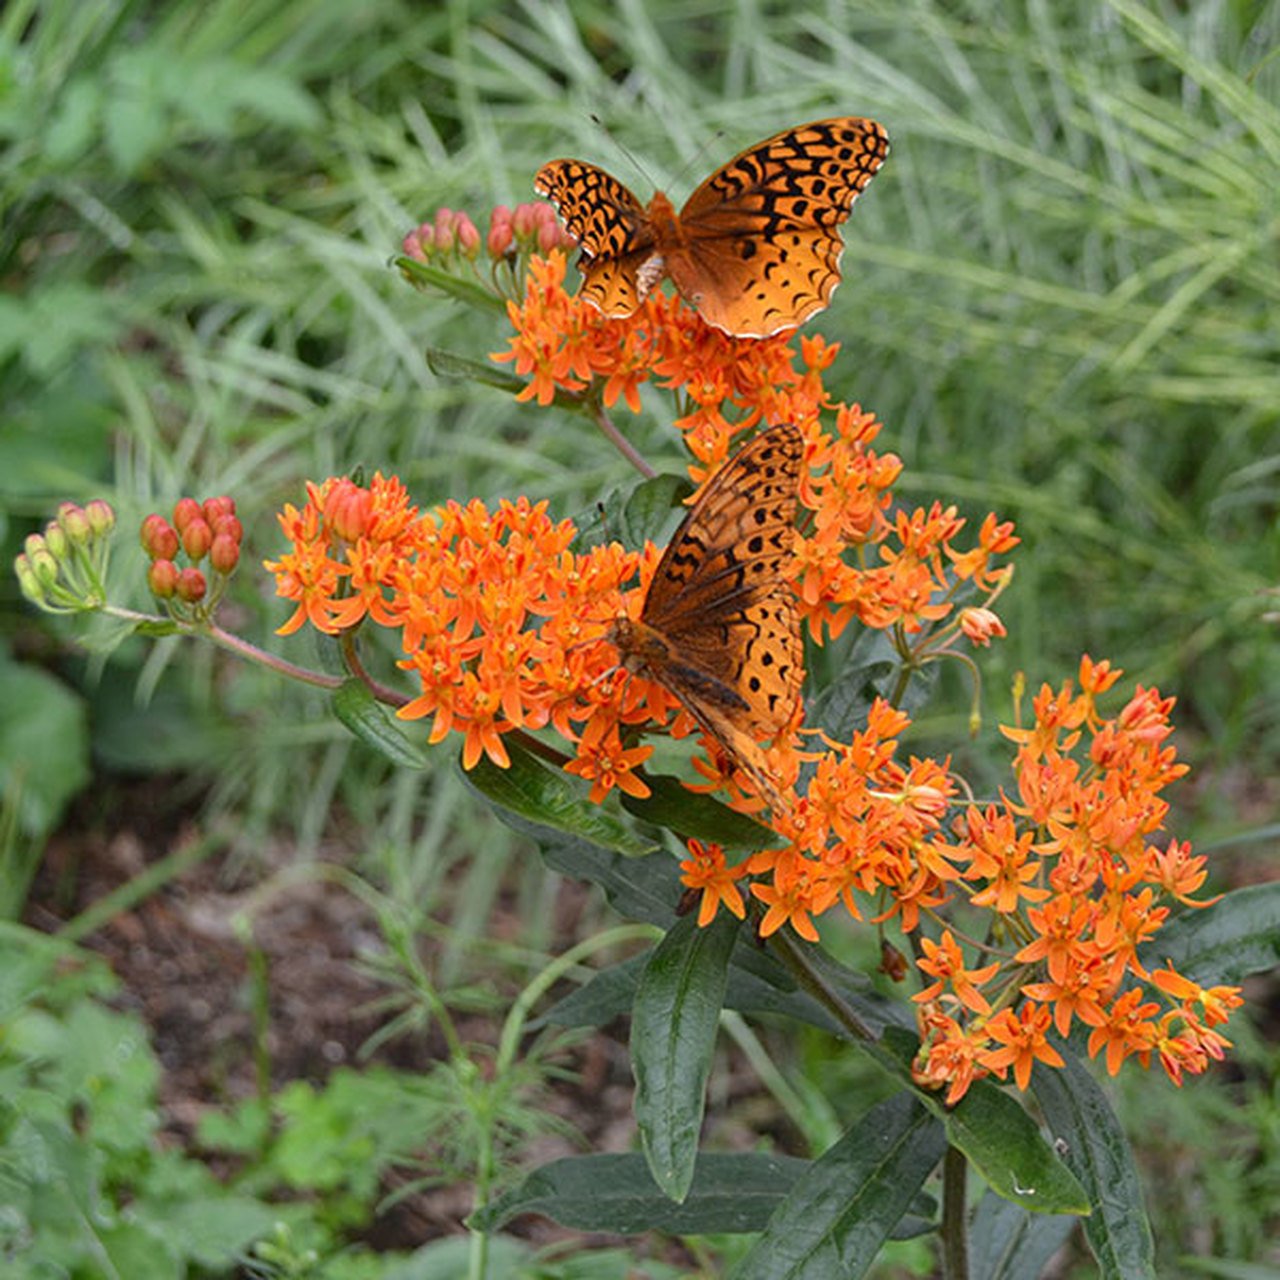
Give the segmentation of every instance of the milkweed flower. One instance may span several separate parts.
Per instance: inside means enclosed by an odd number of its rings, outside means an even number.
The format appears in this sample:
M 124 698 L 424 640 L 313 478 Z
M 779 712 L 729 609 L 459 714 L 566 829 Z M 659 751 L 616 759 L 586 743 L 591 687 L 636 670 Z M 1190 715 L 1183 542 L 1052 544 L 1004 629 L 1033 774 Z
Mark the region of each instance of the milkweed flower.
M 840 905 L 854 918 L 920 932 L 917 1080 L 957 1103 L 974 1081 L 993 1074 L 1025 1087 L 1034 1064 L 1061 1066 L 1047 1033 L 1087 1026 L 1090 1050 L 1114 1070 L 1127 1058 L 1158 1059 L 1174 1080 L 1203 1067 L 1228 1044 L 1217 1029 L 1239 998 L 1234 988 L 1204 989 L 1169 968 L 1149 974 L 1138 957 L 1176 904 L 1198 907 L 1205 861 L 1177 842 L 1158 843 L 1168 806 L 1160 792 L 1185 771 L 1168 741 L 1173 700 L 1142 686 L 1112 715 L 1102 707 L 1122 673 L 1085 656 L 1074 681 L 1037 691 L 1028 720 L 1003 730 L 1015 750 L 1011 777 L 996 799 L 972 803 L 949 761 L 903 755 L 908 715 L 878 697 L 846 742 L 804 728 L 802 708 L 766 751 L 787 803 L 768 815 L 781 842 L 730 867 L 719 847 L 691 841 L 680 875 L 704 926 L 723 908 L 740 918 L 753 900 L 762 938 L 788 925 L 803 939 L 817 941 L 817 920 Z M 536 733 L 569 745 L 565 768 L 589 784 L 589 800 L 602 804 L 614 791 L 646 798 L 644 733 L 701 738 L 692 789 L 717 789 L 747 813 L 763 808 L 758 786 L 664 685 L 621 669 L 610 631 L 617 619 L 636 619 L 662 551 L 651 543 L 633 552 L 613 543 L 583 548 L 572 522 L 552 518 L 544 501 L 451 502 L 419 511 L 396 478 L 376 475 L 367 487 L 340 478 L 309 486 L 307 503 L 280 516 L 291 549 L 268 565 L 295 610 L 282 632 L 308 623 L 332 635 L 369 623 L 399 632 L 400 666 L 418 687 L 397 714 L 428 721 L 431 743 L 458 734 L 464 768 L 507 765 L 509 735 Z M 968 538 L 966 521 L 952 505 L 893 506 L 901 461 L 875 447 L 882 425 L 859 405 L 834 402 L 822 382 L 839 348 L 819 337 L 736 339 L 708 326 L 681 300 L 656 291 L 626 320 L 609 319 L 563 287 L 567 261 L 557 245 L 532 256 L 523 286 L 506 305 L 515 332 L 496 359 L 513 365 L 525 403 L 568 399 L 635 412 L 645 384 L 673 393 L 693 480 L 705 484 L 754 430 L 794 422 L 805 442 L 790 577 L 802 622 L 819 645 L 853 624 L 889 631 L 917 663 L 945 657 L 958 644 L 986 645 L 1006 631 L 990 604 L 1008 583 L 1014 528 L 991 513 Z M 999 952 L 943 923 L 942 911 L 988 912 L 1011 943 Z M 526 245 L 537 217 L 522 215 Z

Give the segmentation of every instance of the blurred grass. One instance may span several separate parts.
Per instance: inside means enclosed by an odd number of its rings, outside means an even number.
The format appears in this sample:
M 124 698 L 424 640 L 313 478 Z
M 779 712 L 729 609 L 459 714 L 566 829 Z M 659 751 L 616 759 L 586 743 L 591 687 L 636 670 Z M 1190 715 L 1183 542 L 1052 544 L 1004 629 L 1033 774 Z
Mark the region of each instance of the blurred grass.
M 235 493 L 249 537 L 233 621 L 263 637 L 287 615 L 254 563 L 280 549 L 272 511 L 301 495 L 301 481 L 363 465 L 399 473 L 420 502 L 527 492 L 572 515 L 626 475 L 620 460 L 578 421 L 431 375 L 422 354 L 431 345 L 478 356 L 503 344 L 489 321 L 406 289 L 387 264 L 405 230 L 443 204 L 473 212 L 529 198 L 531 173 L 553 154 L 593 158 L 645 193 L 651 179 L 680 199 L 713 164 L 791 121 L 851 111 L 886 123 L 893 153 L 846 226 L 845 283 L 814 328 L 844 345 L 828 385 L 884 419 L 883 444 L 906 459 L 903 502 L 956 501 L 976 522 L 990 507 L 1016 519 L 1024 542 L 1003 607 L 1012 638 L 986 660 L 991 719 L 1008 716 L 1003 693 L 1015 669 L 1057 683 L 1087 650 L 1180 697 L 1181 750 L 1224 784 L 1200 789 L 1187 834 L 1231 835 L 1252 821 L 1235 796 L 1274 810 L 1280 738 L 1280 660 L 1261 591 L 1280 580 L 1280 57 L 1280 4 L 976 3 L 824 3 L 821 7 L 659 2 L 364 4 L 319 0 L 223 0 L 209 4 L 19 0 L 0 13 L 0 380 L 0 525 L 8 556 L 60 499 L 108 495 L 127 526 L 182 494 Z M 455 958 L 484 930 L 483 910 L 504 879 L 506 836 L 470 807 L 440 750 L 432 777 L 393 776 L 334 729 L 322 699 L 188 646 L 126 643 L 104 671 L 20 606 L 8 575 L 0 588 L 0 628 L 18 656 L 56 667 L 91 700 L 100 769 L 178 769 L 213 781 L 208 812 L 233 818 L 244 854 L 283 824 L 314 851 L 337 810 L 354 824 L 372 870 L 416 902 L 466 903 Z M 660 397 L 628 432 L 654 457 L 676 457 Z M 545 878 L 519 881 L 525 920 L 546 921 Z M 935 734 L 964 723 L 960 695 L 930 714 Z M 138 554 L 119 555 L 119 582 L 141 602 Z

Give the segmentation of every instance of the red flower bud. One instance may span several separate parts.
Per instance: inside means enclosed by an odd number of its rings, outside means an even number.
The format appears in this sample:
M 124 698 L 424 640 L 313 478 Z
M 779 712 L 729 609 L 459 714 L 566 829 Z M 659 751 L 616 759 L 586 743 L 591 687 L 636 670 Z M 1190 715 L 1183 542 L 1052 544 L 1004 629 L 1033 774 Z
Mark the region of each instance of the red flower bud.
M 203 516 L 202 506 L 193 498 L 184 496 L 175 504 L 172 517 L 174 527 L 181 533 L 191 519 Z
M 426 261 L 427 256 L 417 229 L 406 234 L 402 241 L 402 250 L 408 256 L 420 262 Z
M 172 597 L 175 593 L 179 578 L 179 572 L 172 560 L 165 558 L 153 560 L 147 572 L 147 579 L 150 590 L 157 598 L 166 599 Z
M 202 510 L 204 518 L 211 526 L 216 528 L 219 518 L 225 515 L 235 515 L 236 505 L 234 499 L 228 496 L 223 495 L 206 499 L 202 505 Z
M 176 586 L 176 594 L 179 599 L 187 603 L 195 603 L 203 599 L 207 591 L 207 582 L 205 576 L 200 570 L 189 567 L 179 571 Z
M 562 243 L 562 236 L 561 229 L 556 222 L 547 223 L 544 219 L 539 225 L 537 231 L 537 242 L 540 253 L 545 254 Z
M 183 548 L 191 562 L 198 562 L 207 554 L 213 539 L 213 531 L 202 515 L 191 519 L 183 530 L 181 539 Z
M 490 228 L 500 225 L 509 225 L 512 220 L 512 211 L 508 206 L 502 205 L 497 205 L 492 210 L 490 216 Z
M 447 252 L 454 248 L 457 215 L 450 209 L 442 206 L 436 213 L 434 226 L 436 247 Z
M 237 516 L 232 515 L 222 515 L 212 525 L 215 538 L 221 535 L 225 535 L 231 538 L 238 546 L 243 538 L 243 527 Z
M 216 572 L 224 576 L 230 575 L 237 566 L 240 553 L 239 539 L 220 532 L 213 539 L 209 554 L 211 567 Z
M 163 559 L 172 559 L 178 553 L 179 541 L 176 532 L 160 514 L 152 514 L 145 518 L 141 527 L 141 543 L 148 556 L 154 560 Z

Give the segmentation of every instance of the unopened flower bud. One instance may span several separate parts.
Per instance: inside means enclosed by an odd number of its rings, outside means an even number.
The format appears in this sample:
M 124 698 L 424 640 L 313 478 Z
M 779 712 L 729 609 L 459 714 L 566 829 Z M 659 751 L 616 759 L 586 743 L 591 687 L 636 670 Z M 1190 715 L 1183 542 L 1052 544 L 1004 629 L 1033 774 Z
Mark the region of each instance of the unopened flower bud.
M 522 203 L 516 207 L 513 214 L 512 223 L 513 230 L 517 239 L 526 240 L 532 237 L 536 229 L 536 206 L 530 203 Z
M 507 205 L 495 205 L 491 211 L 490 218 L 490 227 L 502 224 L 509 225 L 512 220 L 512 211 Z
M 176 503 L 173 512 L 173 524 L 180 534 L 192 519 L 203 516 L 202 506 L 193 498 L 185 496 Z
M 45 544 L 49 552 L 59 561 L 63 560 L 68 556 L 70 549 L 70 539 L 62 527 L 56 522 L 50 522 L 45 528 L 43 536 Z
M 176 592 L 179 576 L 179 571 L 171 559 L 161 558 L 153 561 L 147 572 L 148 585 L 153 595 L 161 599 L 171 598 Z
M 491 258 L 498 260 L 506 256 L 511 249 L 514 242 L 514 238 L 511 221 L 500 222 L 492 221 L 486 241 L 486 249 Z
M 116 521 L 116 515 L 110 504 L 101 499 L 95 499 L 86 504 L 85 512 L 91 531 L 95 537 L 103 537 L 108 534 L 114 529 Z
M 441 207 L 436 213 L 434 226 L 436 247 L 446 252 L 454 249 L 457 217 L 453 211 L 446 207 Z
M 42 539 L 37 535 L 32 535 L 26 539 L 26 553 L 32 571 L 42 589 L 49 589 L 56 585 L 59 575 L 59 563 L 50 552 Z M 36 544 L 33 548 L 33 540 Z
M 235 500 L 229 496 L 223 495 L 206 499 L 202 505 L 202 510 L 205 520 L 216 529 L 219 518 L 225 515 L 234 515 L 236 511 Z
M 179 544 L 177 533 L 160 514 L 152 514 L 144 519 L 140 531 L 141 543 L 146 554 L 154 560 L 163 559 L 171 559 L 178 554 Z
M 213 531 L 202 515 L 191 519 L 183 530 L 181 539 L 183 548 L 190 560 L 196 562 L 202 559 L 208 552 L 213 539 Z
M 56 522 L 73 545 L 84 546 L 90 541 L 92 534 L 85 511 L 75 503 L 66 502 L 59 505 L 56 514 Z
M 28 556 L 24 553 L 18 555 L 14 562 L 14 570 L 19 582 L 20 589 L 23 595 L 33 603 L 39 605 L 43 604 L 45 599 L 44 591 Z
M 406 234 L 402 241 L 402 249 L 405 255 L 420 262 L 426 262 L 427 255 L 417 229 Z
M 215 538 L 222 535 L 226 535 L 239 545 L 243 538 L 243 526 L 236 515 L 222 515 L 212 522 L 212 526 Z
M 347 542 L 354 543 L 367 531 L 373 507 L 372 493 L 345 477 L 338 480 L 329 491 L 324 500 L 323 515 L 327 526 Z
M 557 247 L 562 243 L 562 234 L 558 223 L 540 220 L 537 232 L 537 242 L 539 251 L 544 254 Z
M 987 646 L 993 638 L 1003 637 L 1007 634 L 1006 629 L 1000 618 L 991 610 L 984 607 L 968 607 L 961 610 L 958 616 L 959 623 L 966 636 L 976 645 L 983 647 Z
M 240 547 L 239 540 L 225 533 L 219 533 L 214 537 L 209 553 L 210 565 L 214 571 L 224 576 L 229 576 L 237 566 L 240 555 Z
M 198 569 L 189 567 L 181 570 L 178 575 L 175 592 L 178 598 L 187 603 L 196 603 L 203 599 L 207 591 L 207 582 L 204 574 Z
M 469 259 L 474 260 L 478 255 L 480 247 L 480 238 L 478 230 L 470 218 L 465 214 L 458 214 L 457 237 L 458 246 L 462 254 Z

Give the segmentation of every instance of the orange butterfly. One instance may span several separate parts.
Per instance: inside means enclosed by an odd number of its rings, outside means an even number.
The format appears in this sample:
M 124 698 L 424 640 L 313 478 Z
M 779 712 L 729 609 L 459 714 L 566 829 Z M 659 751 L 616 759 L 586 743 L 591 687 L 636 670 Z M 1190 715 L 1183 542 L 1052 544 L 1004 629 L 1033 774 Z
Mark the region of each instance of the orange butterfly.
M 630 317 L 665 275 L 708 323 L 735 337 L 762 338 L 795 327 L 826 307 L 840 278 L 839 263 L 843 248 L 839 228 L 889 152 L 885 128 L 869 118 L 843 117 L 796 126 L 753 146 L 715 172 L 697 188 L 678 215 L 665 193 L 655 192 L 646 210 L 627 187 L 599 167 L 570 158 L 547 162 L 536 175 L 534 189 L 554 202 L 569 233 L 580 243 L 581 296 L 609 317 Z
M 765 431 L 749 442 L 711 479 L 665 549 L 649 583 L 638 620 L 617 619 L 605 637 L 619 650 L 623 668 L 658 682 L 677 697 L 734 764 L 750 776 L 773 809 L 786 808 L 770 772 L 761 739 L 773 738 L 792 723 L 803 679 L 803 644 L 795 599 L 787 579 L 805 441 L 798 427 L 784 424 Z

